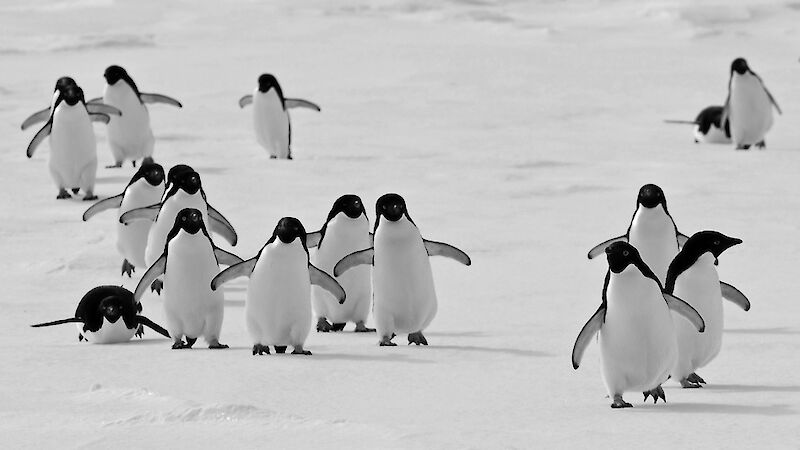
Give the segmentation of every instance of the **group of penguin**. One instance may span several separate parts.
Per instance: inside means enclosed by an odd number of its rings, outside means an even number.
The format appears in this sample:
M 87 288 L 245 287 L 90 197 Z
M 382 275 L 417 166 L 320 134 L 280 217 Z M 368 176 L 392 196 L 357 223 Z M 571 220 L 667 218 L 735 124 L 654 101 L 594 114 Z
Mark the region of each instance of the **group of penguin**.
M 759 75 L 752 70 L 744 58 L 737 58 L 731 63 L 727 97 L 723 106 L 713 105 L 702 110 L 693 121 L 679 120 L 667 120 L 668 123 L 682 123 L 694 125 L 694 137 L 696 143 L 707 143 L 734 144 L 737 150 L 747 150 L 754 146 L 761 149 L 766 147 L 765 136 L 773 124 L 773 108 L 782 114 L 781 109 Z
M 685 388 L 697 388 L 706 382 L 695 372 L 715 358 L 720 351 L 723 331 L 723 298 L 748 311 L 751 303 L 738 289 L 720 280 L 715 266 L 721 253 L 743 241 L 715 231 L 700 231 L 689 237 L 679 232 L 667 208 L 666 198 L 661 188 L 651 183 L 640 187 L 636 208 L 626 233 L 597 245 L 588 254 L 589 260 L 605 253 L 608 263 L 600 305 L 579 333 L 572 351 L 573 368 L 578 369 L 585 350 L 594 336 L 599 335 L 602 373 L 609 396 L 613 398 L 612 408 L 632 407 L 621 396 L 628 391 L 642 391 L 646 401 L 651 395 L 654 401 L 666 400 L 661 384 L 671 377 Z
M 73 78 L 67 76 L 57 79 L 50 106 L 32 114 L 21 125 L 22 131 L 39 122 L 45 122 L 30 142 L 27 149 L 27 157 L 31 158 L 39 145 L 47 138 L 50 144 L 49 169 L 58 190 L 58 199 L 70 198 L 69 189 L 74 195 L 83 190 L 85 200 L 95 200 L 94 188 L 97 169 L 97 151 L 92 122 L 102 122 L 108 125 L 108 141 L 115 163 L 107 168 L 120 168 L 125 160 L 131 160 L 135 167 L 137 160 L 152 161 L 155 141 L 146 104 L 161 103 L 181 108 L 182 104 L 177 100 L 166 95 L 142 92 L 124 68 L 113 64 L 105 70 L 104 77 L 107 83 L 102 96 L 86 101 L 83 91 Z M 253 93 L 238 100 L 241 108 L 252 103 L 254 127 L 258 143 L 267 150 L 271 159 L 291 159 L 291 126 L 288 108 L 305 108 L 320 111 L 319 106 L 307 100 L 285 97 L 277 80 L 272 74 L 262 74 L 258 79 L 258 85 Z
M 224 312 L 224 293 L 219 287 L 237 277 L 249 277 L 245 306 L 246 328 L 253 342 L 252 354 L 268 354 L 270 345 L 280 354 L 292 345 L 294 354 L 311 354 L 303 346 L 316 318 L 316 331 L 341 331 L 348 321 L 355 323 L 355 332 L 376 332 L 365 326 L 371 304 L 380 346 L 394 346 L 395 333 L 407 333 L 409 344 L 428 345 L 423 332 L 437 313 L 437 300 L 428 256 L 443 255 L 470 266 L 470 256 L 449 244 L 423 239 L 400 194 L 386 194 L 377 199 L 375 222 L 372 232 L 363 202 L 357 195 L 347 194 L 336 199 L 321 229 L 308 233 L 298 218 L 286 217 L 279 220 L 267 242 L 252 258 L 245 260 L 216 246 L 210 233 L 217 234 L 234 246 L 239 238 L 229 221 L 208 203 L 199 174 L 188 165 L 176 165 L 165 175 L 161 165 L 145 160 L 121 194 L 97 202 L 84 212 L 84 221 L 105 210 L 117 209 L 117 249 L 123 257 L 122 273 L 131 276 L 137 267 L 148 267 L 133 293 L 119 286 L 101 286 L 86 293 L 72 318 L 34 325 L 38 327 L 73 322 L 78 324 L 80 340 L 98 343 L 113 343 L 129 340 L 146 326 L 173 340 L 172 349 L 191 348 L 201 335 L 211 349 L 228 348 L 219 341 Z M 166 330 L 141 315 L 141 298 L 149 288 L 163 296 Z M 308 249 L 317 248 L 312 258 Z M 220 272 L 220 265 L 229 266 Z

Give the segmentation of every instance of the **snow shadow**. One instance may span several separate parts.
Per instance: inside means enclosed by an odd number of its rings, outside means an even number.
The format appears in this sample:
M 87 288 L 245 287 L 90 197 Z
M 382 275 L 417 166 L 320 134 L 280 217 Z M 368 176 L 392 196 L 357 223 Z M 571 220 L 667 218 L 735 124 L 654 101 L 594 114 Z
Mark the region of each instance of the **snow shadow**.
M 527 357 L 554 357 L 555 355 L 551 353 L 534 350 L 530 350 L 511 348 L 489 347 L 469 346 L 447 345 L 434 345 L 427 347 L 431 350 L 449 350 L 484 353 L 500 353 L 512 356 Z
M 745 415 L 778 416 L 796 415 L 799 413 L 786 404 L 757 405 L 716 404 L 710 403 L 679 403 L 655 404 L 649 403 L 642 405 L 635 405 L 633 412 L 641 411 L 647 413 L 654 413 L 660 411 L 665 413 L 698 414 L 728 414 Z
M 789 327 L 773 327 L 769 328 L 752 328 L 730 329 L 725 329 L 724 333 L 747 334 L 762 334 L 785 335 L 800 334 L 800 329 L 797 329 Z
M 404 354 L 395 353 L 378 355 L 366 354 L 325 353 L 322 350 L 318 351 L 310 348 L 313 354 L 309 359 L 320 360 L 353 361 L 356 362 L 382 362 L 399 363 L 397 362 L 416 364 L 433 364 L 434 361 L 413 358 Z
M 748 392 L 800 392 L 800 385 L 786 385 L 782 386 L 760 385 L 728 384 L 711 384 L 703 386 L 703 390 L 714 391 L 725 391 Z

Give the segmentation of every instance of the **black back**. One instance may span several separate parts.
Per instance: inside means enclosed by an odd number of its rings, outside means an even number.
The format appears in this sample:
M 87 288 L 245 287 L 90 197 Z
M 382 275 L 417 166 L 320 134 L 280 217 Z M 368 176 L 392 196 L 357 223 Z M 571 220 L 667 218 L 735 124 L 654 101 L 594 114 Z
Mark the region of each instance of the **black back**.
M 721 106 L 709 106 L 702 110 L 695 119 L 695 121 L 698 126 L 698 130 L 704 135 L 708 133 L 712 125 L 722 129 L 721 122 L 724 108 Z M 724 130 L 727 137 L 730 137 L 730 124 L 728 120 L 726 120 Z
M 127 329 L 132 329 L 139 326 L 136 321 L 136 316 L 141 310 L 141 304 L 137 303 L 132 292 L 120 286 L 105 285 L 96 287 L 87 292 L 80 300 L 74 316 L 80 319 L 84 322 L 83 331 L 97 332 L 102 327 L 104 315 L 102 306 L 109 304 L 117 305 L 121 313 L 121 319 L 125 322 Z
M 742 242 L 740 239 L 729 237 L 721 233 L 714 231 L 700 231 L 690 237 L 670 264 L 665 282 L 665 291 L 669 293 L 673 293 L 677 278 L 684 272 L 695 264 L 699 257 L 709 251 L 716 259 L 727 249 Z
M 141 102 L 140 93 L 137 86 L 125 69 L 120 66 L 116 65 L 112 65 L 107 67 L 104 73 L 104 77 L 109 85 L 113 85 L 121 80 L 125 82 L 129 85 Z

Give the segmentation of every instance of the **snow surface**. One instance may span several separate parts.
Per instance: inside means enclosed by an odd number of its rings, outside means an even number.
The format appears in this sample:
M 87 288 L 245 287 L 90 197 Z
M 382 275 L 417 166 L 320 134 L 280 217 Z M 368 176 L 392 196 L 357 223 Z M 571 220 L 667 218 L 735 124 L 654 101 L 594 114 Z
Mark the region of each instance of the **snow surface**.
M 800 444 L 800 304 L 797 295 L 800 126 L 799 2 L 660 0 L 514 1 L 315 0 L 284 2 L 4 0 L 0 6 L 0 164 L 3 184 L 0 319 L 0 445 L 4 448 L 103 447 L 174 448 L 479 448 L 584 447 L 797 448 Z M 21 120 L 49 103 L 54 81 L 62 75 L 73 75 L 90 97 L 102 94 L 104 67 L 123 64 L 143 91 L 163 93 L 182 100 L 184 109 L 151 105 L 157 160 L 166 166 L 185 161 L 200 171 L 210 201 L 233 222 L 241 238 L 233 252 L 249 258 L 263 245 L 280 216 L 295 215 L 311 230 L 321 225 L 334 199 L 342 193 L 359 193 L 370 206 L 384 192 L 401 192 L 424 236 L 458 245 L 473 257 L 471 268 L 440 258 L 432 261 L 441 306 L 427 334 L 429 346 L 381 348 L 373 335 L 312 333 L 306 345 L 315 355 L 252 357 L 243 318 L 244 280 L 226 286 L 226 313 L 221 339 L 231 350 L 171 351 L 170 342 L 149 331 L 144 340 L 110 346 L 78 344 L 74 326 L 31 329 L 28 324 L 70 316 L 82 294 L 95 285 L 121 283 L 132 289 L 138 279 L 120 279 L 113 212 L 80 222 L 87 202 L 59 200 L 47 170 L 47 144 L 29 161 L 23 153 L 35 130 L 19 131 Z M 668 404 L 643 404 L 639 393 L 626 394 L 634 409 L 611 411 L 601 379 L 597 344 L 591 345 L 578 372 L 571 369 L 570 352 L 577 332 L 598 306 L 606 262 L 585 260 L 587 249 L 626 230 L 639 186 L 649 181 L 664 187 L 673 217 L 684 234 L 712 228 L 745 241 L 721 257 L 720 276 L 747 293 L 754 307 L 746 313 L 726 303 L 726 330 L 721 356 L 699 373 L 710 383 L 702 390 L 682 390 L 672 380 L 665 385 Z M 663 124 L 662 119 L 692 119 L 702 107 L 724 102 L 730 61 L 743 55 L 764 79 L 784 111 L 767 137 L 767 151 L 735 152 L 730 145 L 693 145 L 691 127 Z M 252 91 L 260 72 L 276 73 L 287 96 L 317 101 L 323 112 L 293 111 L 294 161 L 270 161 L 256 143 L 249 111 L 238 109 L 237 98 Z M 123 170 L 99 169 L 96 193 L 102 197 L 118 194 L 134 171 L 128 164 Z M 112 163 L 103 126 L 96 125 L 100 166 Z M 163 324 L 160 299 L 148 294 L 143 313 Z

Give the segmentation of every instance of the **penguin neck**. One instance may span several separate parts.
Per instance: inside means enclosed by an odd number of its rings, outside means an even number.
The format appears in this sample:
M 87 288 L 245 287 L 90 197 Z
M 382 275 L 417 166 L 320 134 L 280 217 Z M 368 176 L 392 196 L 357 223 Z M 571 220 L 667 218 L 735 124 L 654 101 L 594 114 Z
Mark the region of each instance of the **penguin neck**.
M 385 218 L 380 219 L 380 223 L 375 232 L 375 242 L 383 242 L 401 240 L 407 239 L 409 235 L 415 235 L 421 237 L 419 231 L 416 226 L 404 215 L 398 220 L 393 222 Z
M 639 205 L 632 221 L 632 226 L 645 226 L 649 227 L 663 225 L 661 224 L 673 222 L 671 218 L 662 205 L 658 205 L 653 208 L 647 208 L 641 205 Z
M 269 259 L 277 258 L 278 261 L 285 261 L 287 265 L 291 265 L 294 263 L 299 263 L 303 262 L 307 265 L 309 261 L 309 257 L 300 239 L 298 237 L 289 243 L 285 243 L 276 237 L 274 241 L 268 244 L 265 248 L 267 255 L 269 255 Z
M 369 225 L 368 221 L 363 214 L 355 219 L 351 218 L 341 211 L 325 225 L 326 231 L 326 237 L 330 232 L 330 234 L 342 237 L 354 237 L 366 234 L 369 232 Z
M 168 252 L 168 257 L 182 257 L 198 255 L 206 251 L 210 242 L 208 237 L 200 230 L 194 234 L 189 233 L 182 229 L 169 241 L 167 248 Z
M 627 308 L 634 307 L 647 300 L 647 293 L 654 289 L 660 290 L 656 281 L 642 274 L 638 267 L 633 264 L 629 264 L 622 272 L 618 273 L 611 272 L 607 289 L 607 297 L 608 307 L 621 306 Z

